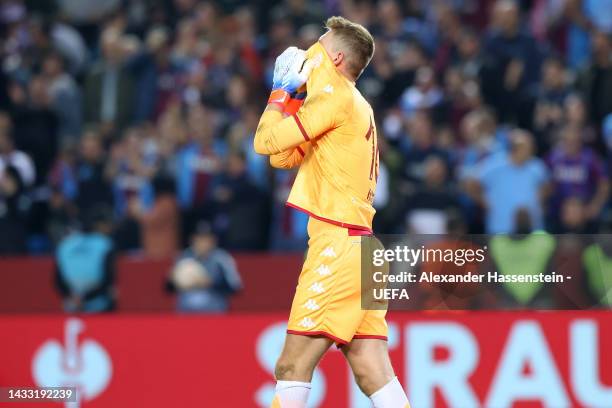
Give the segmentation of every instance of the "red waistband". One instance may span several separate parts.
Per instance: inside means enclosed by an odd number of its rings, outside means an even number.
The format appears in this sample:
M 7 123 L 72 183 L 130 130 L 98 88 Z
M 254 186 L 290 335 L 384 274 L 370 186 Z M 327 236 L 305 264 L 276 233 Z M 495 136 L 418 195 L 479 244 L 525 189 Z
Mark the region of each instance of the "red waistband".
M 292 203 L 287 201 L 285 206 L 291 207 L 298 210 L 303 212 L 312 217 L 318 220 L 347 229 L 349 233 L 349 236 L 373 235 L 373 231 L 366 227 L 344 223 L 327 218 L 319 216 L 303 208 Z
M 367 236 L 372 235 L 372 232 L 365 230 L 361 229 L 347 228 L 349 237 L 350 236 Z

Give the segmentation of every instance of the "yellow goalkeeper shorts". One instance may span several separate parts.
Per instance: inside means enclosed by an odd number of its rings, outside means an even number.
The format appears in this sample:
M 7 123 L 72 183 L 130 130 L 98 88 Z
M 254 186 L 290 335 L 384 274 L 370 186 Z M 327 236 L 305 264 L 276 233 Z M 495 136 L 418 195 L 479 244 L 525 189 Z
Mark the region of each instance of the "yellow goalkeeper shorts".
M 290 314 L 287 333 L 296 335 L 325 336 L 331 339 L 339 346 L 349 343 L 352 339 L 361 338 L 387 339 L 386 307 L 380 310 L 363 310 L 361 300 L 361 252 L 362 242 L 378 241 L 373 237 L 365 237 L 352 235 L 350 230 L 311 217 L 308 224 L 309 244 L 306 259 L 300 275 Z

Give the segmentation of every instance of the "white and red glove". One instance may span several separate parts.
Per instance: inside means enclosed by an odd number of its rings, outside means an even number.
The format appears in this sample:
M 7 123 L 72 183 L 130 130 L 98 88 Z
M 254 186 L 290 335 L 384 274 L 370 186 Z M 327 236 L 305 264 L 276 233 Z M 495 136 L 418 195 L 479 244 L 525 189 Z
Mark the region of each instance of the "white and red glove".
M 295 47 L 288 47 L 282 54 L 278 56 L 275 62 L 272 90 L 268 103 L 275 103 L 280 105 L 284 110 L 290 105 L 292 106 L 291 110 L 297 111 L 303 101 L 305 94 L 304 92 L 298 93 L 298 91 L 306 82 L 312 71 L 320 62 L 320 58 L 310 59 L 305 58 L 306 52 Z

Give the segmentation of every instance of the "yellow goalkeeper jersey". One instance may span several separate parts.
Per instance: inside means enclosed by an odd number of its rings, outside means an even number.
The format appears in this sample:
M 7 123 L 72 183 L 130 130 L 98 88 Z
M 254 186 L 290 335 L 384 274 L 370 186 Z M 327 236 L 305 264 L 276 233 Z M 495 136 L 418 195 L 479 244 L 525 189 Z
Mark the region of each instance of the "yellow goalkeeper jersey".
M 321 62 L 312 72 L 307 82 L 307 96 L 302 106 L 295 115 L 283 118 L 281 112 L 266 110 L 263 114 L 255 136 L 254 147 L 258 153 L 271 155 L 271 162 L 278 167 L 291 167 L 300 164 L 299 170 L 286 204 L 299 209 L 315 218 L 344 227 L 371 231 L 373 218 L 375 211 L 372 205 L 378 174 L 379 158 L 377 136 L 372 108 L 356 88 L 354 83 L 339 72 L 320 43 L 316 43 L 307 52 L 307 58 L 313 58 L 321 54 Z

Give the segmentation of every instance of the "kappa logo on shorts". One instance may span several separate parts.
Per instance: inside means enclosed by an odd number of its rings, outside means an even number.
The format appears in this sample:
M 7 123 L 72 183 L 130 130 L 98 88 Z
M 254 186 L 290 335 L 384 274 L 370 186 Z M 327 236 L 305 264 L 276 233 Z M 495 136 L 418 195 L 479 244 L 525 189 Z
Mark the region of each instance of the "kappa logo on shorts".
M 318 282 L 314 282 L 308 289 L 318 294 L 320 294 L 324 292 L 325 290 L 322 284 Z
M 320 307 L 314 299 L 309 299 L 304 303 L 303 307 L 309 310 L 315 311 L 319 309 L 320 309 Z
M 327 265 L 323 264 L 321 264 L 315 271 L 321 276 L 327 276 L 331 274 L 331 270 L 330 269 Z
M 323 89 L 323 91 L 330 94 L 333 93 L 334 89 L 332 85 L 331 84 L 327 84 Z
M 305 328 L 309 329 L 315 326 L 316 326 L 316 324 L 311 318 L 307 317 L 304 317 L 299 324 L 301 326 Z
M 329 257 L 334 258 L 337 256 L 333 248 L 333 247 L 329 246 L 331 247 L 327 247 L 321 252 L 321 256 L 325 257 Z

